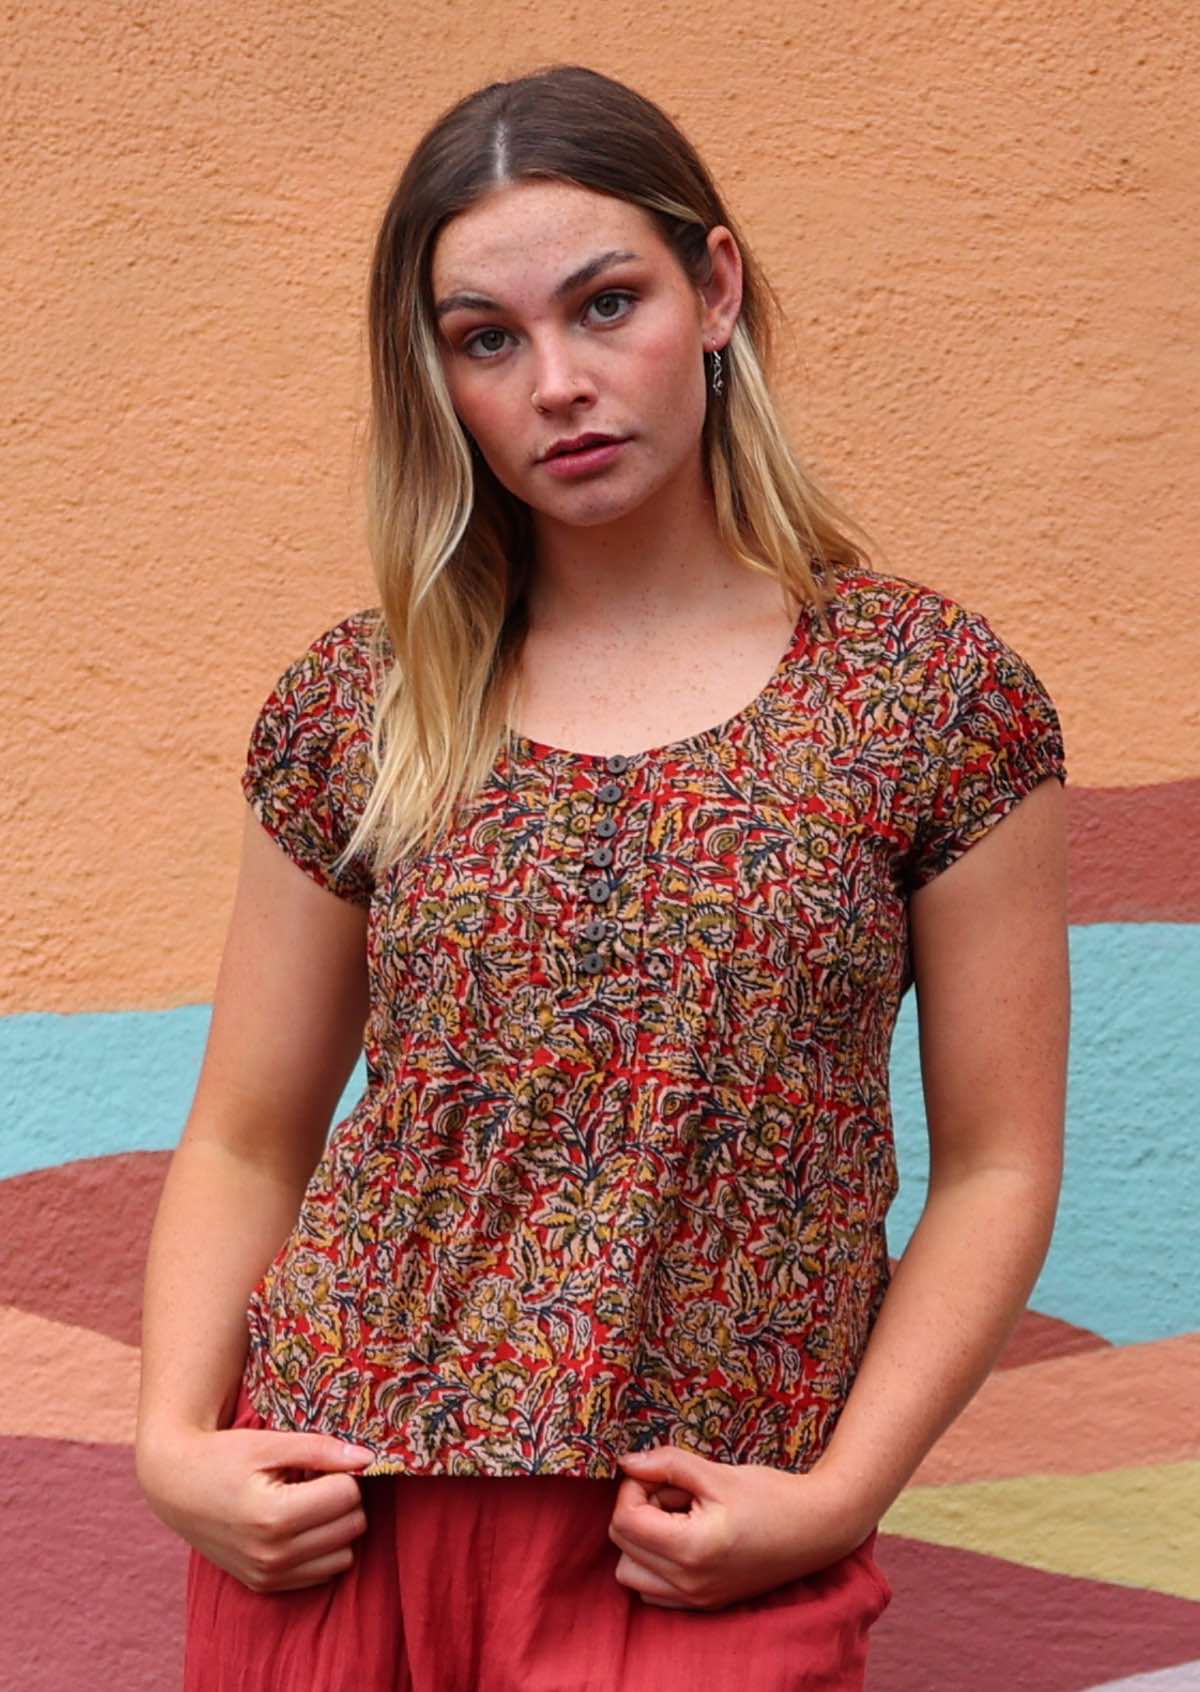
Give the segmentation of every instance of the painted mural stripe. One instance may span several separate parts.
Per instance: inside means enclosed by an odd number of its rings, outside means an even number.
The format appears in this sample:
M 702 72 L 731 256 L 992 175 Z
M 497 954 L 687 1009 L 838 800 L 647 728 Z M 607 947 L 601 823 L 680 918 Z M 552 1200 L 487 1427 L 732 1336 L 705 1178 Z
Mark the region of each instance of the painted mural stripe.
M 902 1493 L 883 1520 L 885 1531 L 979 1552 L 1074 1577 L 1142 1587 L 1189 1600 L 1200 1600 L 1200 1461 L 1107 1471 L 1103 1474 L 1036 1476 L 935 1487 L 911 1487 Z
M 0 1238 L 6 1247 L 0 1255 L 0 1303 L 18 1306 L 55 1320 L 86 1328 L 131 1346 L 140 1345 L 142 1284 L 152 1223 L 171 1154 L 162 1152 L 127 1152 L 107 1158 L 79 1160 L 46 1170 L 38 1170 L 0 1182 Z
M 138 1486 L 129 1447 L 13 1438 L 0 1441 L 4 1478 L 4 1532 L 0 1537 L 0 1686 L 7 1692 L 173 1692 L 182 1685 L 183 1612 L 188 1546 L 152 1513 Z
M 914 1477 L 916 1486 L 934 1486 L 1028 1475 L 1067 1475 L 1200 1459 L 1200 1332 L 1168 1340 L 1069 1355 L 1023 1368 L 993 1373 L 929 1454 Z
M 1001 1370 L 1021 1368 L 1058 1357 L 1106 1348 L 1112 1343 L 1096 1333 L 1034 1310 L 1028 1309 L 1022 1313 L 996 1365 Z
M 138 1150 L 166 1150 L 177 1142 L 191 1105 L 212 1012 L 206 1003 L 158 1011 L 87 1012 L 68 1014 L 33 1012 L 0 1018 L 0 1179 L 81 1158 Z
M 1200 1692 L 1200 1658 L 1191 1662 L 1117 1681 L 1108 1681 L 1098 1686 L 1088 1689 L 1088 1692 Z
M 139 1375 L 139 1351 L 102 1335 L 23 1310 L 0 1307 L 0 1354 L 5 1360 L 0 1376 L 0 1435 L 130 1445 L 135 1433 Z
M 895 1600 L 874 1628 L 866 1683 L 880 1692 L 1033 1692 L 1078 1692 L 1099 1683 L 1178 1665 L 1194 1657 L 1200 1640 L 1200 1605 L 1139 1587 L 1077 1579 L 979 1553 L 884 1533 L 880 1534 L 876 1557 L 894 1587 Z M 1139 1532 L 1153 1531 L 1152 1524 L 1141 1523 Z
M 1200 858 L 1193 845 L 1200 832 L 1200 779 L 1191 779 L 1127 787 L 1074 787 L 1069 780 L 1065 788 L 1069 836 L 1069 920 L 1076 924 L 1166 922 L 1194 923 L 1200 920 Z
M 1192 1153 L 1194 1100 L 1200 1093 L 1200 1043 L 1195 1040 L 1193 1008 L 1200 992 L 1200 924 L 1088 925 L 1071 929 L 1073 1036 L 1068 1099 L 1068 1151 L 1063 1197 L 1052 1248 L 1030 1302 L 1037 1308 L 1121 1345 L 1169 1337 L 1196 1326 L 1191 1263 L 1171 1242 L 1188 1237 L 1200 1206 L 1200 1180 Z M 89 1157 L 174 1146 L 189 1109 L 208 1031 L 209 1006 L 192 1005 L 169 1011 L 18 1015 L 0 1019 L 0 1179 Z M 903 1251 L 923 1203 L 928 1165 L 913 993 L 901 1005 L 892 1054 L 893 1104 L 902 1187 L 889 1217 L 889 1244 L 894 1256 Z M 361 1060 L 339 1104 L 338 1119 L 351 1109 L 366 1079 Z

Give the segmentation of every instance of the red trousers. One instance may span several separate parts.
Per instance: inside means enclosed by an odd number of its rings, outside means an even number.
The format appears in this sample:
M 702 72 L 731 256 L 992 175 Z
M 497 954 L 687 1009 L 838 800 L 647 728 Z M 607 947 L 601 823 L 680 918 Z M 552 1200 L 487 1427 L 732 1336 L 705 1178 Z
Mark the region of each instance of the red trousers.
M 320 1585 L 282 1593 L 254 1593 L 194 1550 L 187 1585 L 187 1644 L 184 1692 L 718 1692 L 863 1692 L 869 1629 L 887 1606 L 892 1591 L 873 1558 L 875 1533 L 847 1556 L 819 1572 L 717 1611 L 675 1610 L 652 1604 L 614 1578 L 620 1551 L 607 1534 L 620 1482 L 561 1477 L 378 1476 L 360 1480 L 368 1528 L 354 1543 L 354 1566 Z M 262 1426 L 242 1393 L 233 1426 Z

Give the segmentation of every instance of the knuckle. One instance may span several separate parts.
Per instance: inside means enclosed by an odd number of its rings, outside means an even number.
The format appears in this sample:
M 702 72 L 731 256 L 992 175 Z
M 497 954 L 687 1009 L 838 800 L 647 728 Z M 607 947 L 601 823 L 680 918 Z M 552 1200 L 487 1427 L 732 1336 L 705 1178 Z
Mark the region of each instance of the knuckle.
M 278 1537 L 283 1524 L 282 1513 L 269 1501 L 263 1500 L 256 1505 L 247 1523 L 248 1530 L 256 1540 L 271 1541 Z
M 261 1548 L 254 1553 L 251 1565 L 253 1571 L 260 1579 L 269 1580 L 276 1574 L 281 1565 L 281 1555 L 276 1547 Z

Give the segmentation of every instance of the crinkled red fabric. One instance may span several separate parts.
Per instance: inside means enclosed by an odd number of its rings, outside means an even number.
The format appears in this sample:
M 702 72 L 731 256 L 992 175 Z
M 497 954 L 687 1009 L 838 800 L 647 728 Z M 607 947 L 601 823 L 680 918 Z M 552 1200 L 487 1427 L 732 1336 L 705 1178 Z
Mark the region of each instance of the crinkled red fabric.
M 188 1575 L 185 1692 L 719 1692 L 862 1692 L 870 1628 L 891 1599 L 890 1586 L 873 1559 L 875 1535 L 827 1569 L 718 1611 L 675 1610 L 653 1605 L 614 1578 L 620 1552 L 607 1533 L 620 1481 L 563 1477 L 381 1476 L 360 1482 L 369 1528 L 355 1543 L 354 1566 L 329 1582 L 292 1592 L 257 1594 L 193 1551 Z M 262 1426 L 243 1388 L 234 1426 Z

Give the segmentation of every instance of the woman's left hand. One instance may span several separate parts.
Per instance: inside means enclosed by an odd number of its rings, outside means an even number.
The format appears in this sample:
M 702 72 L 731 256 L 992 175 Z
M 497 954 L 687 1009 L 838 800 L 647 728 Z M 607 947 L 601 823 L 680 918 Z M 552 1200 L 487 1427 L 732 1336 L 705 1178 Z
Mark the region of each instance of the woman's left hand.
M 663 1607 L 714 1610 L 822 1569 L 859 1546 L 874 1524 L 859 1520 L 843 1484 L 818 1468 L 801 1474 L 756 1464 L 738 1465 L 715 1462 L 679 1447 L 668 1445 L 618 1458 L 625 1470 L 608 1533 L 623 1554 L 616 1568 L 617 1581 L 637 1591 L 643 1600 Z

